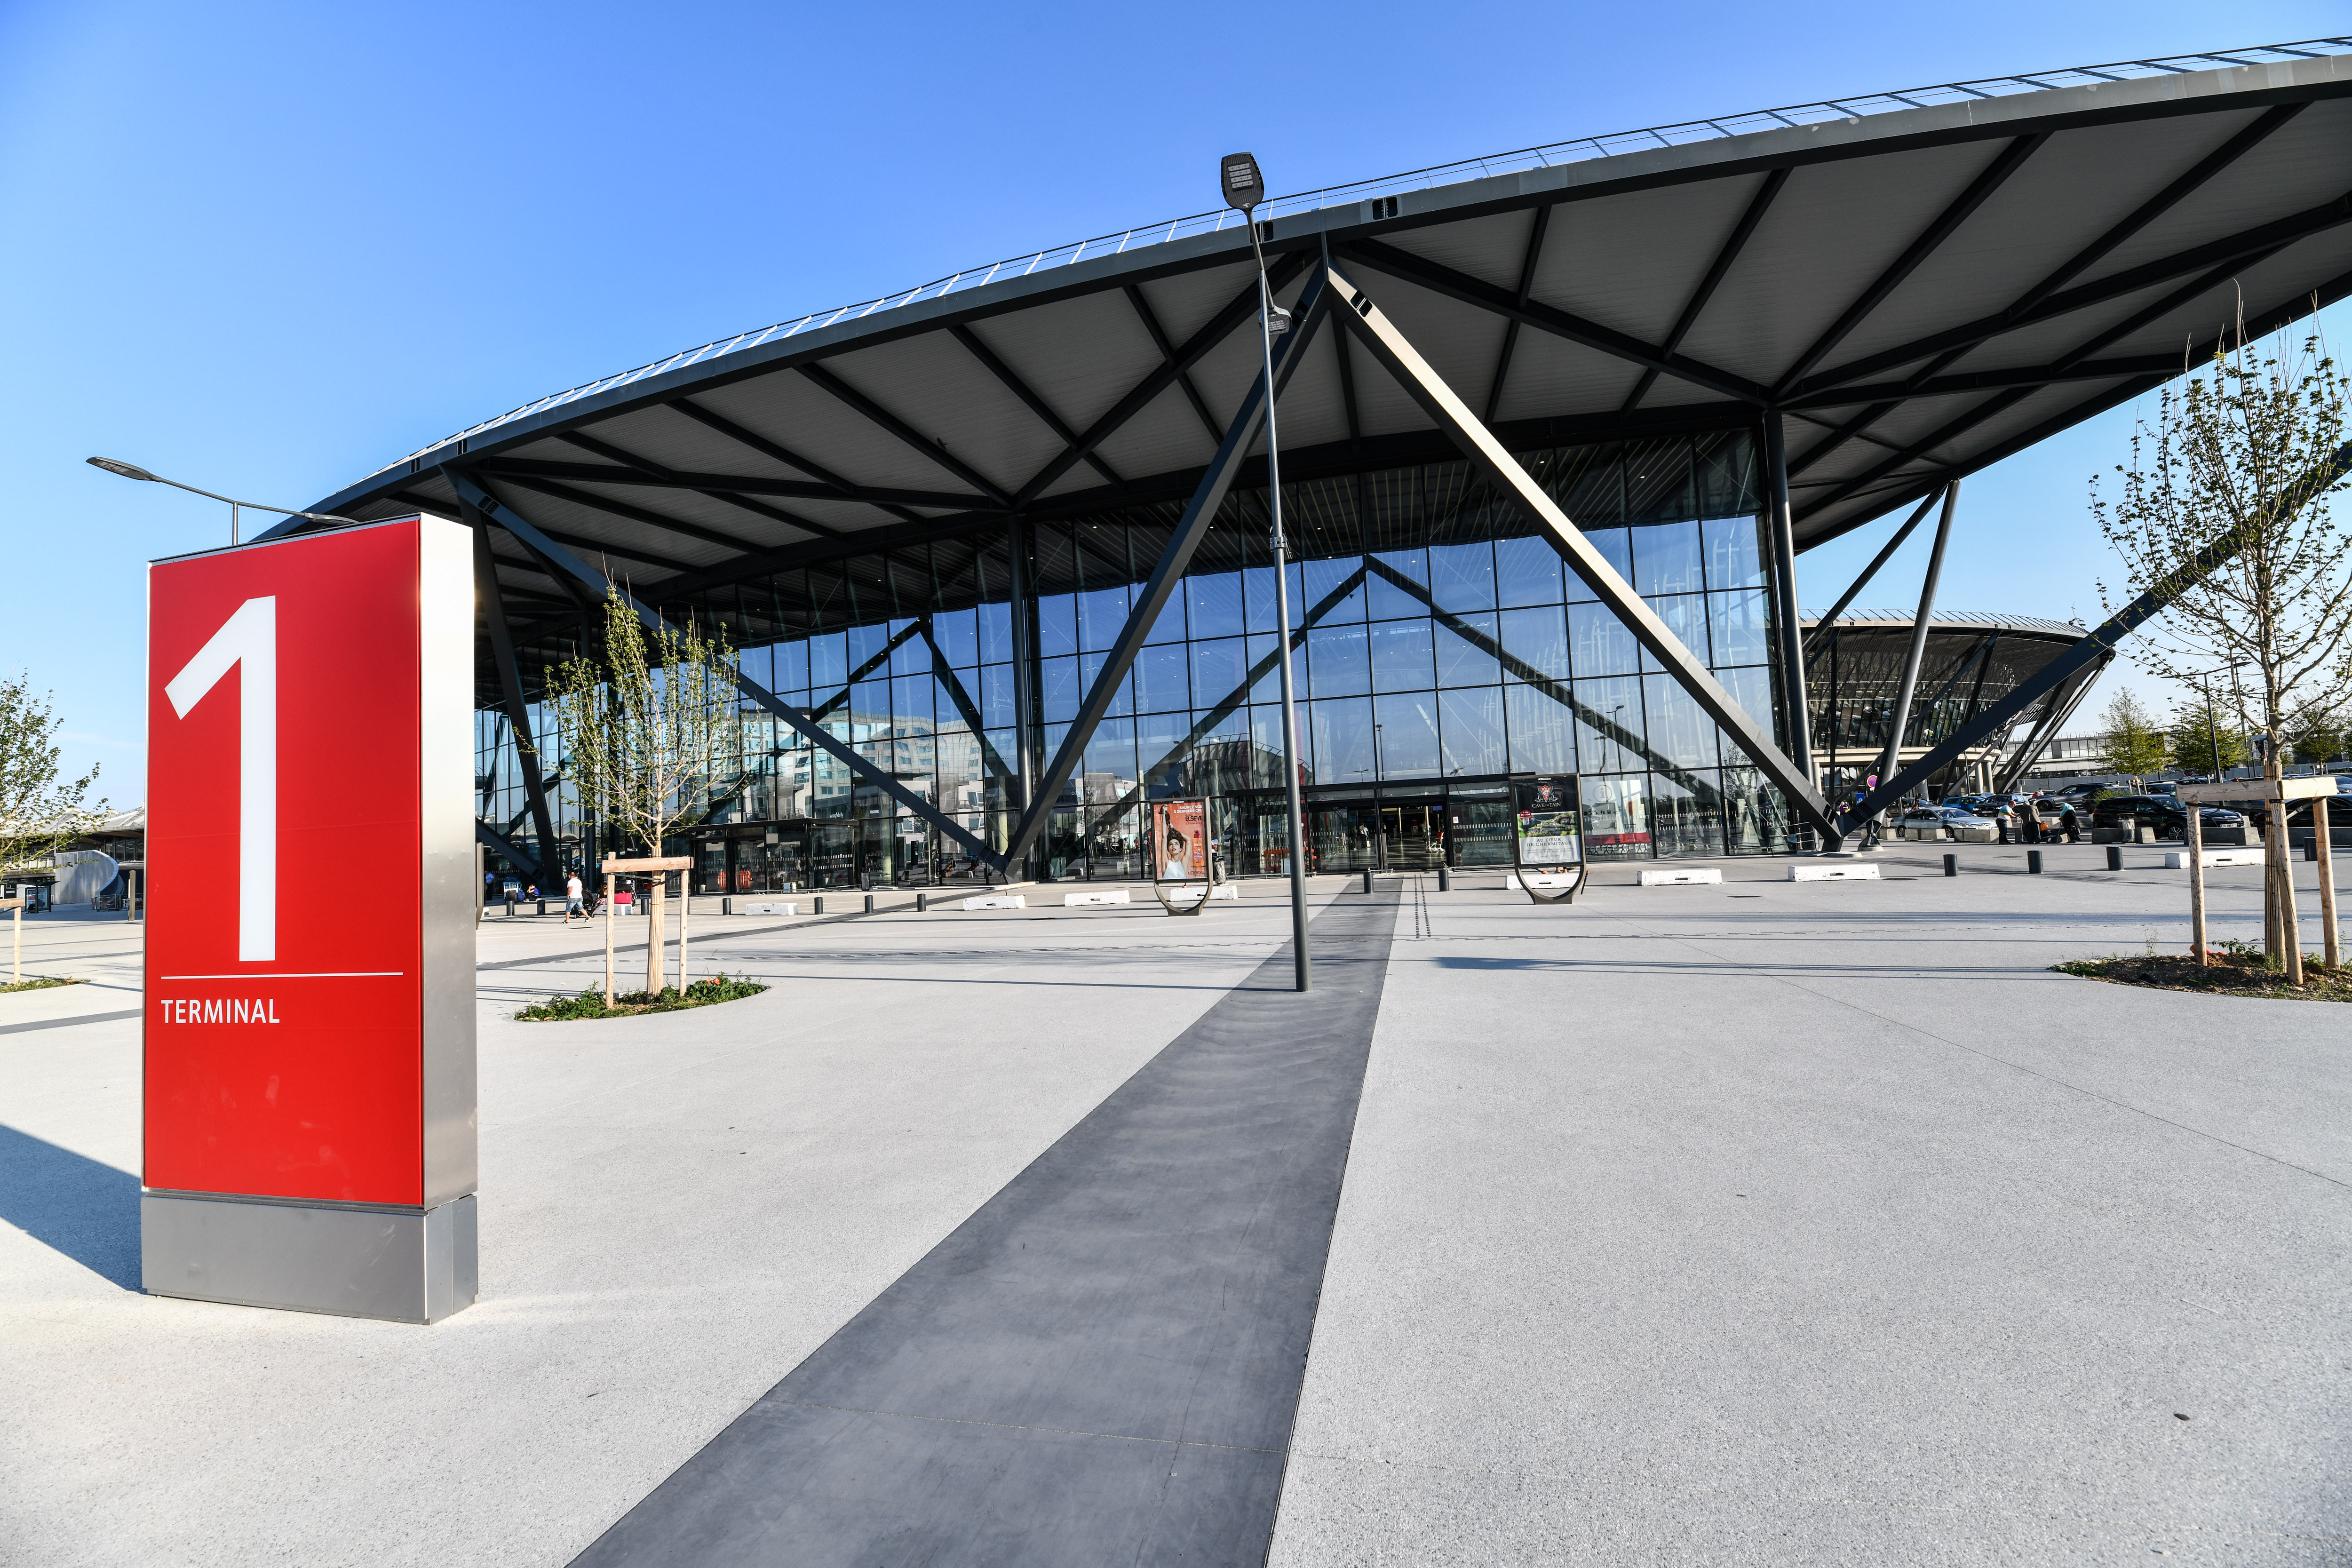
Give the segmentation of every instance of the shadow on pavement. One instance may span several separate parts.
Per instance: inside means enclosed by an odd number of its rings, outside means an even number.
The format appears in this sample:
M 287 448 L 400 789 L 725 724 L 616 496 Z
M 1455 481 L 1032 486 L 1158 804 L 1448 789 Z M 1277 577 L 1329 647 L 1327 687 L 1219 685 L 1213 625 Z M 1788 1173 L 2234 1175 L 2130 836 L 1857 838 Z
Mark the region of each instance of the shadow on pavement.
M 139 1178 L 0 1123 L 0 1217 L 124 1289 L 141 1289 Z

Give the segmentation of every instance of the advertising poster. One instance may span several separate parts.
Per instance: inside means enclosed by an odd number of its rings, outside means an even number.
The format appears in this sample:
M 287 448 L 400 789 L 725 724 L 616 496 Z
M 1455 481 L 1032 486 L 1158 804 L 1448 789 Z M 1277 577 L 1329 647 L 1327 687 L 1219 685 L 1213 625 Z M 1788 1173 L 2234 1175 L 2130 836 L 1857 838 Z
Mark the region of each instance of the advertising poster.
M 1525 868 L 1580 867 L 1584 858 L 1578 799 L 1574 779 L 1548 778 L 1518 782 L 1514 829 L 1514 863 Z
M 1208 881 L 1210 875 L 1207 801 L 1195 799 L 1156 802 L 1150 806 L 1151 858 L 1155 881 Z

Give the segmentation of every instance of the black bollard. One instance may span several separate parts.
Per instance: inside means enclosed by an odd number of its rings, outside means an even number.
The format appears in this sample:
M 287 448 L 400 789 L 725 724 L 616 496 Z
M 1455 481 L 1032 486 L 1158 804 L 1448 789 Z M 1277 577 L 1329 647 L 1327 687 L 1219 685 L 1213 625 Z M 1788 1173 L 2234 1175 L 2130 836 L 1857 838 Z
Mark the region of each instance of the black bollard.
M 814 913 L 819 915 L 825 913 L 824 899 L 820 896 L 814 899 L 813 903 Z
M 2108 870 L 2118 871 L 2124 868 L 2120 846 L 2109 845 L 2106 849 L 2106 864 Z
M 1957 877 L 1958 873 L 1957 855 L 1948 852 L 1942 857 L 1944 875 L 1948 878 Z
M 1438 889 L 1442 892 L 1450 890 L 1450 869 L 1441 864 L 1438 872 Z
M 722 915 L 731 916 L 732 912 L 731 902 L 731 896 L 722 897 Z
M 2038 849 L 2030 849 L 2027 855 L 2029 874 L 2041 874 L 2043 870 L 2042 851 Z
M 915 906 L 917 912 L 928 912 L 928 894 L 918 892 Z
M 2316 837 L 2305 841 L 2305 858 L 2306 862 L 2315 863 L 2318 858 Z
M 869 914 L 875 912 L 876 904 L 874 896 L 869 893 L 865 896 L 864 902 L 864 912 Z
M 1366 894 L 1370 894 L 1372 890 L 1373 874 L 1369 867 L 1362 871 L 1361 891 Z

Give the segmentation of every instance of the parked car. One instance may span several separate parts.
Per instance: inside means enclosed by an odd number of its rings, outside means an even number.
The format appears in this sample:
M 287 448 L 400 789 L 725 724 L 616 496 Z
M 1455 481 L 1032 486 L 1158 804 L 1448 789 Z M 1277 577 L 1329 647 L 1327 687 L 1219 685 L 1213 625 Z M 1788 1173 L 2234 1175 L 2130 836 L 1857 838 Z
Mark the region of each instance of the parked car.
M 2162 838 L 2187 839 L 2186 806 L 2168 795 L 2116 795 L 2099 799 L 2092 807 L 2090 819 L 2092 829 L 2150 827 Z M 2208 806 L 2200 809 L 2200 834 L 2210 837 L 2218 829 L 2237 829 L 2246 821 L 2240 813 L 2221 806 Z
M 1898 837 L 1916 838 L 1934 838 L 1947 836 L 1959 842 L 1993 842 L 2000 836 L 1997 821 L 1947 803 L 1943 805 L 1917 805 L 1901 813 L 1894 821 Z

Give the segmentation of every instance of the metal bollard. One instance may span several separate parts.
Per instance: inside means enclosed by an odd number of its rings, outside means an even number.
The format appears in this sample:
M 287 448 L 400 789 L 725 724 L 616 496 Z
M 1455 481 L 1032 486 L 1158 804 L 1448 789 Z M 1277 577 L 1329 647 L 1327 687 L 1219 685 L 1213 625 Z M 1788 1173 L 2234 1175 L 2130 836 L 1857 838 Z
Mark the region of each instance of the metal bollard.
M 874 895 L 867 893 L 864 899 L 864 908 L 863 912 L 869 914 L 875 912 L 876 906 Z
M 1944 875 L 1948 878 L 1958 877 L 1957 855 L 1948 852 L 1942 857 Z
M 813 903 L 813 910 L 814 914 L 823 915 L 825 911 L 824 900 L 821 896 L 814 899 Z
M 2042 850 L 2030 848 L 2027 856 L 2029 874 L 2042 874 L 2043 868 Z
M 1438 870 L 1438 889 L 1442 892 L 1450 890 L 1450 869 L 1442 864 Z
M 1366 894 L 1372 892 L 1373 876 L 1371 869 L 1368 868 L 1362 871 L 1361 891 Z
M 517 900 L 510 896 L 506 899 L 506 914 L 509 919 L 514 918 L 517 912 Z
M 919 892 L 916 896 L 915 907 L 917 912 L 928 912 L 928 894 Z
M 2306 841 L 2305 847 L 2305 858 L 2307 863 L 2315 863 L 2318 858 L 2316 838 L 2315 837 Z
M 732 912 L 731 903 L 732 905 L 731 896 L 722 897 L 722 915 L 731 916 Z
M 537 915 L 543 916 L 547 913 L 546 900 L 542 898 L 537 901 Z
M 2106 848 L 2106 866 L 2109 870 L 2119 871 L 2123 869 L 2121 847 L 2110 844 Z

